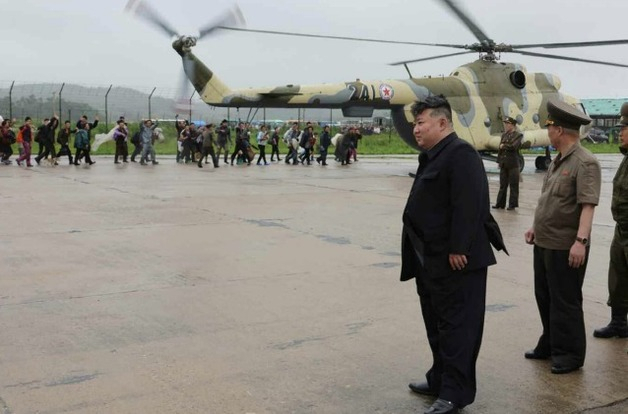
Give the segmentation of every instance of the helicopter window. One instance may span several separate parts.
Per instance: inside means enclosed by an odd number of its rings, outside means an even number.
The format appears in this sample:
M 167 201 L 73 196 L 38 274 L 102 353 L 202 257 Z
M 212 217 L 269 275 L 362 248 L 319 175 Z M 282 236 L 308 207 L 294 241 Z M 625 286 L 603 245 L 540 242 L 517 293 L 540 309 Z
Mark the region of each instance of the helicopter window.
M 540 117 L 538 113 L 535 113 L 532 118 L 533 122 L 536 124 L 538 124 L 540 121 Z
M 486 117 L 488 118 L 485 118 L 484 123 L 485 127 L 490 127 L 492 123 L 491 122 L 490 118 Z

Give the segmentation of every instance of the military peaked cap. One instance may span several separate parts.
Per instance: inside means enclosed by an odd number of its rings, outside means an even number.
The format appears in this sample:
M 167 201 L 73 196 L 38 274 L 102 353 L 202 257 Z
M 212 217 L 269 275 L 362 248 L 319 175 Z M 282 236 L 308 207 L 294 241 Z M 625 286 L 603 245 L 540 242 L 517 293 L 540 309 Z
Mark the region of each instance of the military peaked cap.
M 506 117 L 504 117 L 503 120 L 504 123 L 509 123 L 515 125 L 517 124 L 517 122 L 515 118 L 508 116 Z
M 574 130 L 579 130 L 580 126 L 590 124 L 592 119 L 583 112 L 571 105 L 555 98 L 550 98 L 547 103 L 548 118 L 545 123 L 546 126 L 552 125 Z
M 621 118 L 619 122 L 616 126 L 627 126 L 628 124 L 628 102 L 627 102 L 623 104 L 621 108 L 620 113 Z

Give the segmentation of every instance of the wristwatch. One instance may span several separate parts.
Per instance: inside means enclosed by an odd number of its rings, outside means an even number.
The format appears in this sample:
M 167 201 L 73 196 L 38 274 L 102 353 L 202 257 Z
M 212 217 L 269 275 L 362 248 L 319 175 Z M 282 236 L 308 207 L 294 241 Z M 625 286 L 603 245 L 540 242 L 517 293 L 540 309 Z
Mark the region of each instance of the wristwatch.
M 585 237 L 583 238 L 577 236 L 575 240 L 586 246 L 590 245 L 589 244 L 589 239 Z

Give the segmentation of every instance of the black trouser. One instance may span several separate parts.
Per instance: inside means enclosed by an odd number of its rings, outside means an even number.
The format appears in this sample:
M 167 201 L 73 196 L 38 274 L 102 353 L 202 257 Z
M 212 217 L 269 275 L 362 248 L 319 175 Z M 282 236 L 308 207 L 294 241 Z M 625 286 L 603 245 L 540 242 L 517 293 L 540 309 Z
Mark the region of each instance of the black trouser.
M 70 165 L 71 164 L 73 163 L 72 154 L 68 144 L 61 144 L 60 148 L 57 154 L 58 157 L 65 155 L 67 155 L 69 160 Z
M 185 140 L 184 140 L 182 145 L 183 149 L 179 159 L 183 158 L 186 163 L 191 162 L 189 161 L 194 160 L 194 152 L 195 144 L 191 139 L 187 139 Z
M 476 388 L 476 363 L 482 340 L 484 321 L 486 290 L 487 268 L 470 271 L 451 271 L 447 254 L 437 258 L 429 258 L 430 262 L 436 263 L 431 270 L 422 270 L 420 276 L 416 277 L 417 291 L 419 295 L 422 313 L 433 358 L 433 364 L 426 374 L 427 381 L 431 389 L 437 390 L 439 398 L 452 402 L 461 407 L 471 404 L 475 400 Z
M 277 160 L 280 161 L 281 161 L 279 150 L 279 145 L 271 145 L 272 149 L 271 150 L 271 162 L 272 162 L 275 155 L 277 156 Z
M 86 162 L 92 165 L 92 161 L 90 155 L 90 150 L 89 148 L 87 149 L 77 149 L 75 156 L 75 164 L 77 165 L 80 160 L 84 157 Z
M 11 145 L 7 144 L 4 144 L 0 145 L 0 151 L 3 155 L 2 156 L 1 161 L 8 161 L 13 152 Z
M 310 165 L 310 148 L 304 147 L 304 153 L 298 158 L 301 160 L 301 164 L 302 163 L 307 160 L 307 164 Z
M 509 168 L 502 166 L 500 168 L 500 186 L 495 207 L 505 208 L 506 204 L 507 189 L 510 187 L 510 195 L 508 207 L 513 208 L 518 207 L 519 187 L 520 170 L 518 166 Z
M 141 143 L 137 144 L 134 144 L 134 149 L 131 156 L 131 161 L 135 161 L 135 159 L 138 155 L 142 155 L 141 154 L 143 147 Z
M 49 142 L 41 143 L 40 141 L 39 148 L 39 153 L 37 157 L 35 158 L 38 163 L 39 163 L 41 159 L 47 158 L 49 155 L 53 158 L 56 158 L 55 150 L 53 144 Z
M 263 159 L 264 164 L 267 164 L 267 161 L 265 155 L 265 145 L 259 145 L 258 143 L 259 153 L 257 162 L 258 166 Z
M 236 143 L 234 151 L 231 156 L 231 164 L 233 165 L 234 160 L 240 150 L 242 153 L 243 159 L 249 164 L 250 164 L 252 160 L 248 158 L 250 157 L 249 156 L 247 147 L 240 143 Z
M 325 149 L 321 147 L 320 150 L 320 154 L 318 158 L 317 157 L 317 161 L 319 161 L 324 165 L 326 165 L 327 151 L 326 147 Z
M 228 161 L 228 147 L 226 143 L 222 145 L 218 144 L 218 150 L 216 156 L 219 160 L 220 159 L 221 153 L 224 149 L 224 163 L 227 163 Z
M 213 146 L 208 146 L 210 147 L 202 147 L 202 151 L 201 156 L 198 162 L 198 166 L 202 166 L 203 157 L 204 158 L 208 156 L 208 155 L 211 156 L 214 167 L 218 167 L 218 158 L 215 153 Z
M 124 162 L 128 161 L 127 160 L 128 154 L 128 147 L 127 142 L 126 142 L 122 139 L 116 141 L 115 157 L 115 161 L 113 162 L 118 162 L 118 157 L 122 157 Z
M 558 364 L 568 367 L 580 367 L 584 364 L 586 349 L 586 339 L 582 303 L 582 289 L 590 247 L 586 248 L 585 264 L 578 268 L 573 268 L 568 265 L 569 250 L 552 250 L 534 246 L 534 267 L 535 295 L 543 328 L 543 332 L 537 343 L 535 350 L 541 354 L 551 355 L 553 364 Z

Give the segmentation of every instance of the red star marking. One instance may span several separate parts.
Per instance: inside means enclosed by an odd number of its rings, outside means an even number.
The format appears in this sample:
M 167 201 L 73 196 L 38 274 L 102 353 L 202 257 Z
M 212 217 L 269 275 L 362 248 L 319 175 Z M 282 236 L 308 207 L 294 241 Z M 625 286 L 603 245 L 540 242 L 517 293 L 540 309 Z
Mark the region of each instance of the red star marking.
M 390 94 L 390 89 L 386 88 L 385 89 L 384 87 L 383 92 L 385 96 L 389 96 Z

